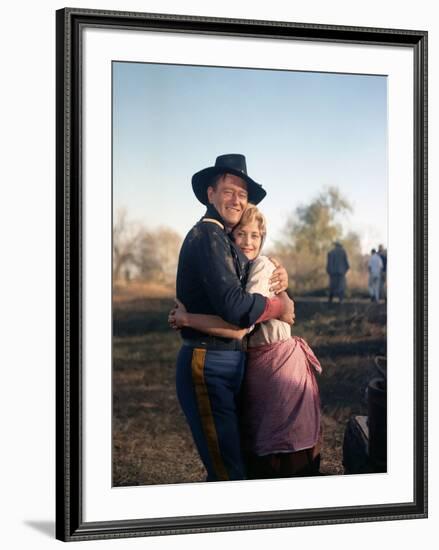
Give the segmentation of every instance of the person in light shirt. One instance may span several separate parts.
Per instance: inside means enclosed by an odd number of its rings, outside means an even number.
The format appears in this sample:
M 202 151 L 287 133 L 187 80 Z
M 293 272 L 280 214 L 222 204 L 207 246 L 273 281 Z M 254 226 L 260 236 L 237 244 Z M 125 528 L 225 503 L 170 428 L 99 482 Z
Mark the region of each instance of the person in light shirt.
M 381 280 L 383 267 L 383 263 L 381 257 L 376 251 L 376 249 L 371 249 L 371 256 L 368 261 L 369 283 L 369 294 L 372 302 L 378 302 L 380 295 Z

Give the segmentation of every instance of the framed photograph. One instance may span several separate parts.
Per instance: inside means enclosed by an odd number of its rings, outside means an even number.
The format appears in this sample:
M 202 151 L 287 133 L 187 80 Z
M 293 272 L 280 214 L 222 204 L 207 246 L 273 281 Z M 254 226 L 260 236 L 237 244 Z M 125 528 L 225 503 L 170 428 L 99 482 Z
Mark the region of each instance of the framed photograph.
M 64 8 L 57 12 L 57 476 L 56 537 L 67 541 L 419 518 L 427 518 L 427 31 L 384 29 Z

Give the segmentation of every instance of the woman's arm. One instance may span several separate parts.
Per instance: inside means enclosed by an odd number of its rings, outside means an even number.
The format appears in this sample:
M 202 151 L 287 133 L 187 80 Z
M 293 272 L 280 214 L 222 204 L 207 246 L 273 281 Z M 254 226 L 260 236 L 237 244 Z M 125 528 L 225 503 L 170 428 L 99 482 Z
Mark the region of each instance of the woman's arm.
M 275 272 L 275 264 L 276 260 L 263 256 L 259 256 L 253 263 L 251 267 L 246 286 L 247 293 L 258 293 L 270 299 L 275 296 L 272 286 L 272 277 Z M 277 297 L 284 303 L 284 308 L 281 315 L 275 314 L 267 307 L 262 316 L 258 318 L 257 323 L 263 322 L 274 318 L 292 325 L 295 323 L 294 302 L 290 299 L 284 290 L 278 294 L 276 291 Z
M 182 303 L 176 300 L 176 307 L 169 313 L 168 321 L 171 327 L 178 330 L 184 327 L 189 327 L 210 335 L 235 339 L 241 339 L 248 334 L 249 329 L 242 329 L 226 322 L 220 317 L 212 315 L 198 314 L 188 313 Z

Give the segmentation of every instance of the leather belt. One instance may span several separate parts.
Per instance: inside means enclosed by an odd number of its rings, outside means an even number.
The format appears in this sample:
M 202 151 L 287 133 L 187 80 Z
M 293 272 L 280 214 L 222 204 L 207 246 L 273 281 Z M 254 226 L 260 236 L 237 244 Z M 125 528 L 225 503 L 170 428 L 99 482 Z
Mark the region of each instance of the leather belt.
M 205 338 L 201 338 L 189 339 L 187 338 L 183 339 L 183 345 L 190 347 L 197 348 L 216 350 L 243 351 L 243 352 L 247 351 L 247 341 L 246 337 L 241 340 L 236 339 L 232 339 L 227 342 L 223 340 L 213 336 L 206 336 Z

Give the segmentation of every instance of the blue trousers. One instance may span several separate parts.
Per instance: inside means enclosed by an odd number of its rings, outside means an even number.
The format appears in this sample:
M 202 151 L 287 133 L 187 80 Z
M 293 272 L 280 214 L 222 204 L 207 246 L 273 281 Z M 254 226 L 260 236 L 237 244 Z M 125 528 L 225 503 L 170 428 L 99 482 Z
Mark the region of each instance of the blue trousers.
M 242 454 L 238 415 L 239 401 L 239 393 L 244 374 L 245 364 L 245 353 L 240 351 L 209 350 L 182 346 L 177 359 L 176 387 L 179 401 L 190 427 L 196 447 L 207 471 L 207 481 L 232 480 L 241 480 L 246 478 Z

